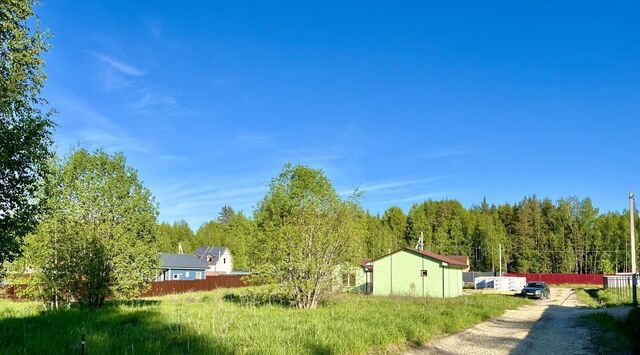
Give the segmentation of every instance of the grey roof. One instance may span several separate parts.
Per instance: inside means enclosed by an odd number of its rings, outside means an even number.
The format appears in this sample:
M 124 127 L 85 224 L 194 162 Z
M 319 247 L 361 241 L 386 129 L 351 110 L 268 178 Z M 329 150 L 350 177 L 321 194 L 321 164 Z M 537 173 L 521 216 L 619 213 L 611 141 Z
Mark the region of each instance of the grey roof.
M 209 246 L 207 247 L 200 247 L 195 250 L 194 255 L 202 260 L 204 260 L 205 255 L 210 254 L 215 257 L 224 253 L 224 251 L 228 249 L 226 246 Z
M 183 254 L 161 253 L 161 268 L 178 268 L 193 269 L 207 269 L 207 264 L 202 260 L 197 258 L 192 255 L 187 254 Z

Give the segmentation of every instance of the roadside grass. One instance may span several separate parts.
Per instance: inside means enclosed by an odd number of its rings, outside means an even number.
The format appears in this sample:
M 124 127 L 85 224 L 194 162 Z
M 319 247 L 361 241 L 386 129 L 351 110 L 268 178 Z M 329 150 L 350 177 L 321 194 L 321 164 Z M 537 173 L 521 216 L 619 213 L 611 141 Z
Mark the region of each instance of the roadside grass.
M 422 345 L 437 336 L 456 332 L 503 313 L 507 309 L 515 308 L 528 302 L 522 298 L 494 295 L 463 296 L 451 299 L 420 299 L 405 297 L 376 297 L 360 295 L 338 295 L 315 310 L 298 310 L 275 304 L 260 305 L 244 305 L 224 299 L 230 289 L 159 297 L 130 302 L 110 302 L 100 310 L 73 308 L 67 310 L 44 312 L 38 303 L 0 301 L 0 349 L 7 354 L 46 354 L 79 353 L 81 335 L 86 337 L 86 354 L 105 354 L 262 353 L 273 354 L 401 352 L 411 345 Z
M 598 354 L 636 354 L 640 352 L 640 309 L 636 308 L 630 311 L 626 319 L 621 321 L 610 315 L 605 313 L 597 313 L 584 316 L 585 320 L 593 322 L 599 331 L 595 333 L 594 341 L 598 347 Z
M 576 289 L 576 296 L 584 303 L 591 308 L 612 307 L 628 305 L 631 305 L 631 296 L 630 292 L 626 293 L 614 289 L 582 288 Z
M 592 284 L 548 284 L 553 287 L 558 287 L 576 289 L 581 289 L 579 288 L 588 289 L 602 289 L 603 287 L 602 285 Z

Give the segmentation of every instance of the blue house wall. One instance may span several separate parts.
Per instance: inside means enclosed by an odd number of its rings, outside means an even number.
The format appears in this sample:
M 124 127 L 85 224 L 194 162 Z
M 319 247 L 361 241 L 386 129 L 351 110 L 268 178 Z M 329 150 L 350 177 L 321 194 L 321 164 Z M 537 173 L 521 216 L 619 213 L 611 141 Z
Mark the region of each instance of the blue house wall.
M 166 273 L 166 280 L 186 280 L 206 279 L 206 269 L 169 269 Z M 174 275 L 178 275 L 178 278 L 176 279 Z

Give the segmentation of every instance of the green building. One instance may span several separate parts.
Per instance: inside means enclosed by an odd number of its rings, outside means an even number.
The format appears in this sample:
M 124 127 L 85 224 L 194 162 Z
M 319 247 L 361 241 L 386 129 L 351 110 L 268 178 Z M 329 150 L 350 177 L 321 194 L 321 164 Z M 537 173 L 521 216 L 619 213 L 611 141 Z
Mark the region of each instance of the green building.
M 373 295 L 387 296 L 391 295 L 425 297 L 454 297 L 462 295 L 463 284 L 462 275 L 463 269 L 467 267 L 464 257 L 456 256 L 444 256 L 425 250 L 419 250 L 411 248 L 404 248 L 383 256 L 372 261 L 373 269 Z
M 346 263 L 337 266 L 334 271 L 332 283 L 332 291 L 362 293 L 370 293 L 372 284 L 371 285 L 372 274 L 371 265 L 366 265 L 370 260 L 364 259 L 358 264 Z

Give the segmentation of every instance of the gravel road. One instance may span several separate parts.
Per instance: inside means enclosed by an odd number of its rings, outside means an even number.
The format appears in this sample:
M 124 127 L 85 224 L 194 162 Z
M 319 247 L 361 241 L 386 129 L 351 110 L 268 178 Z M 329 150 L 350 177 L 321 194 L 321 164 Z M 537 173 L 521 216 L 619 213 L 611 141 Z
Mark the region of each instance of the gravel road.
M 618 317 L 624 317 L 631 308 L 625 307 L 602 309 L 588 309 L 577 298 L 573 290 L 566 288 L 551 288 L 551 299 L 538 301 L 514 310 L 506 311 L 501 317 L 495 318 L 458 333 L 436 339 L 421 348 L 414 349 L 408 354 L 589 354 L 595 352 L 595 348 L 591 341 L 591 336 L 594 328 L 580 321 L 580 317 L 589 313 L 606 312 Z

